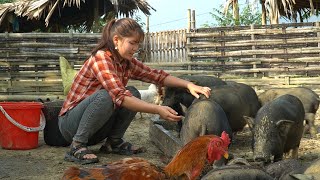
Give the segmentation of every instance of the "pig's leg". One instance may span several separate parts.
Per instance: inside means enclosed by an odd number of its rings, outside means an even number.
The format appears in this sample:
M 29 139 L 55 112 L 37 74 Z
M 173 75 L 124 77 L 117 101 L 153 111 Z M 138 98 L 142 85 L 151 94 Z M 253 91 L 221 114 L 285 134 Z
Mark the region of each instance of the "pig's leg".
M 294 147 L 296 148 L 292 149 L 291 155 L 292 159 L 298 159 L 298 151 L 299 147 Z
M 281 161 L 283 158 L 283 152 L 281 152 L 279 153 L 274 155 L 274 162 Z

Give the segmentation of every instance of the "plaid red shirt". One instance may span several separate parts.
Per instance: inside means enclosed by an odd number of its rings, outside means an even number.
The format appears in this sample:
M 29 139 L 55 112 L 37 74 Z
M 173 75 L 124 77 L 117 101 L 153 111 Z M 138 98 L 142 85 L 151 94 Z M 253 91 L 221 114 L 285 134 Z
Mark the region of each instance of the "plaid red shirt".
M 99 50 L 95 56 L 91 56 L 88 60 L 86 60 L 82 67 L 76 76 L 69 92 L 61 110 L 59 116 L 63 115 L 69 110 L 73 108 L 83 100 L 95 92 L 101 89 L 105 89 L 111 97 L 116 107 L 122 106 L 121 105 L 125 96 L 133 96 L 125 87 L 130 79 L 134 79 L 139 80 L 150 83 L 158 84 L 162 85 L 164 80 L 169 74 L 161 70 L 152 69 L 133 57 L 130 61 L 125 60 L 121 62 L 115 62 L 112 57 L 111 53 L 108 51 L 103 51 Z

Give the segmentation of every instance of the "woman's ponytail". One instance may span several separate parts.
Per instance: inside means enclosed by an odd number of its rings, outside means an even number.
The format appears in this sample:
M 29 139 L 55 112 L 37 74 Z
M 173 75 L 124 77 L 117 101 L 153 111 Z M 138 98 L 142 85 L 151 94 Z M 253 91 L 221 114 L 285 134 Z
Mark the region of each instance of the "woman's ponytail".
M 114 50 L 114 46 L 111 33 L 111 29 L 114 24 L 115 24 L 116 20 L 117 19 L 114 19 L 110 21 L 104 26 L 102 33 L 102 36 L 99 43 L 98 44 L 92 51 L 91 54 L 94 55 L 96 54 L 98 50 L 103 49 L 107 49 L 111 51 L 112 51 L 113 48 Z

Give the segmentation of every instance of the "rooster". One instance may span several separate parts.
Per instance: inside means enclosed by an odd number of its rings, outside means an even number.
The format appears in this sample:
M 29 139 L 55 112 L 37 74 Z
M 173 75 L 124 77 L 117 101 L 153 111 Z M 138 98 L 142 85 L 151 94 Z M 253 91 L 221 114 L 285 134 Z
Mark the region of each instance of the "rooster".
M 184 146 L 173 158 L 170 163 L 163 168 L 158 167 L 143 159 L 134 157 L 132 158 L 126 158 L 100 167 L 86 168 L 70 167 L 65 171 L 62 180 L 92 180 L 96 179 L 121 180 L 131 180 L 135 179 L 140 180 L 153 180 L 172 179 L 176 178 L 194 180 L 199 177 L 206 163 L 212 164 L 215 160 L 219 160 L 223 155 L 227 160 L 228 156 L 228 152 L 227 152 L 230 141 L 229 135 L 225 132 L 222 132 L 221 137 L 213 135 L 206 135 L 197 137 Z

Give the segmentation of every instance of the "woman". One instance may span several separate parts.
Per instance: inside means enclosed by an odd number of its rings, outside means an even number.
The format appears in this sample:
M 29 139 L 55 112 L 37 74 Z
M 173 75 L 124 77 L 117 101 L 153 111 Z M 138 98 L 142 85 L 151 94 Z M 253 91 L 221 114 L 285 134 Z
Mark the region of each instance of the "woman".
M 180 87 L 187 88 L 191 94 L 198 98 L 200 93 L 208 97 L 210 93 L 210 88 L 198 86 L 190 82 L 171 76 L 162 70 L 151 69 L 133 57 L 144 37 L 144 32 L 137 22 L 129 18 L 125 18 L 117 20 L 112 20 L 103 29 L 101 41 L 93 50 L 90 58 L 86 60 L 82 67 L 76 76 L 59 115 L 59 128 L 64 138 L 69 142 L 71 142 L 70 151 L 66 153 L 65 160 L 85 164 L 98 162 L 98 157 L 87 149 L 87 145 L 96 144 L 106 139 L 99 151 L 107 153 L 113 153 L 129 155 L 137 153 L 144 152 L 144 148 L 136 148 L 130 143 L 123 140 L 124 134 L 137 112 L 142 112 L 155 114 L 159 114 L 161 118 L 171 121 L 178 121 L 182 119 L 172 108 L 148 103 L 141 100 L 139 92 L 133 87 L 126 87 L 129 79 L 135 79 L 163 86 Z

